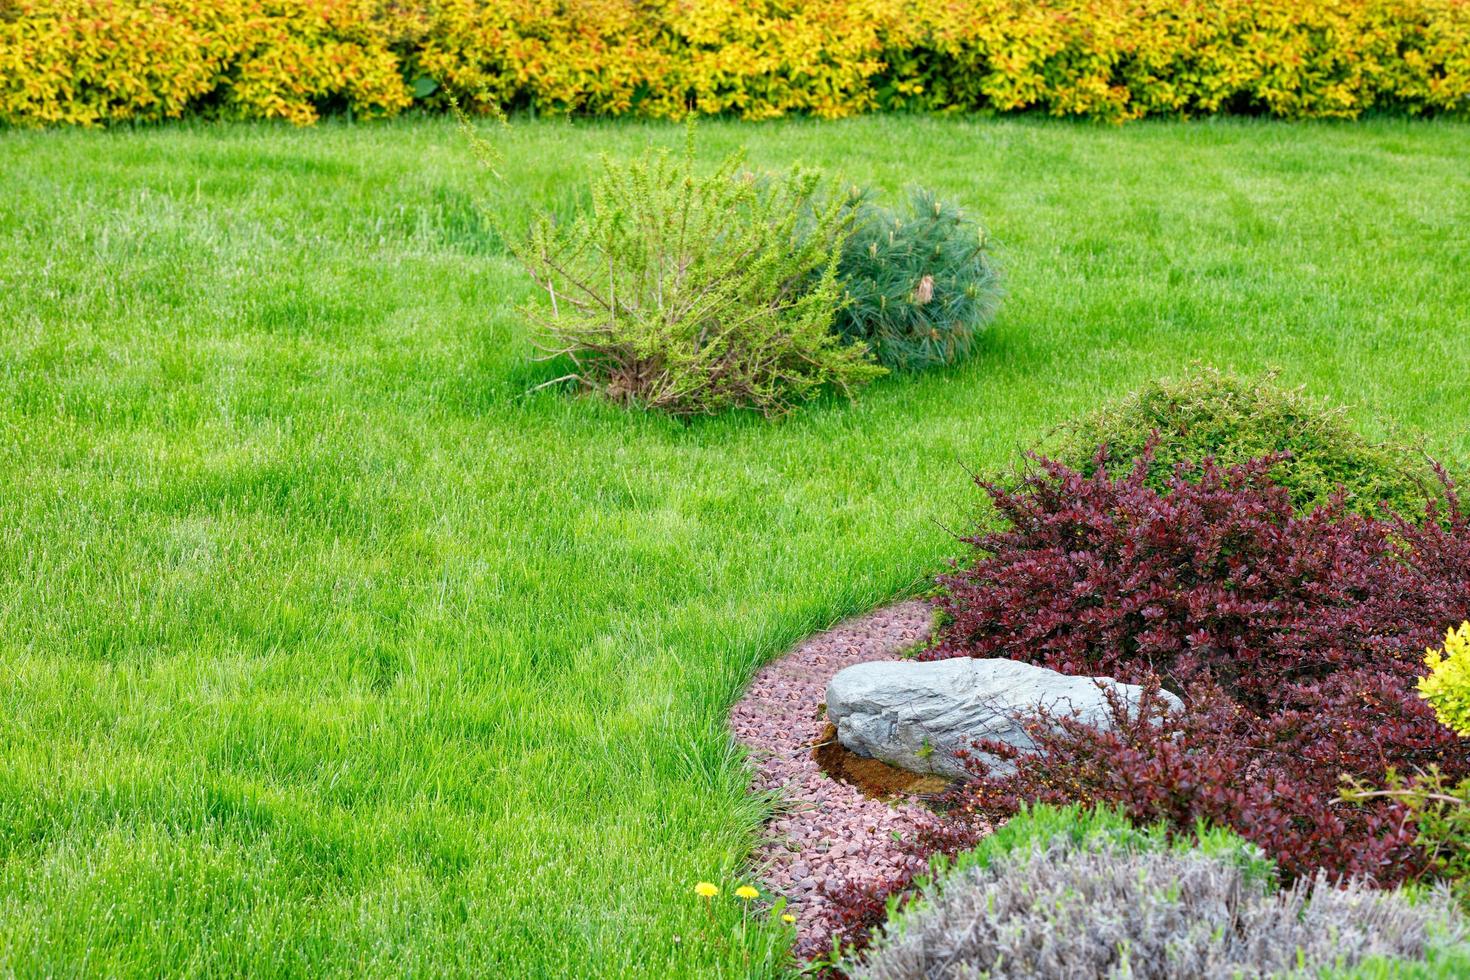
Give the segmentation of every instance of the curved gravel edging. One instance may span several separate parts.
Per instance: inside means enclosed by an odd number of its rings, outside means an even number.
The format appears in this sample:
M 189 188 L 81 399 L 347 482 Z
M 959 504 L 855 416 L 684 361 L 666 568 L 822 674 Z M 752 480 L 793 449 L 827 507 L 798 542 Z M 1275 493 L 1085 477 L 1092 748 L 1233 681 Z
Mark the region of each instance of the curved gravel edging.
M 748 749 L 755 771 L 753 791 L 779 791 L 785 802 L 766 827 L 754 857 L 757 868 L 771 893 L 785 896 L 797 917 L 798 949 L 808 948 L 830 923 L 834 911 L 817 886 L 824 882 L 869 881 L 894 875 L 907 863 L 892 834 L 912 831 L 930 816 L 926 809 L 910 804 L 891 804 L 864 796 L 858 788 L 827 776 L 812 753 L 827 725 L 820 710 L 828 680 L 839 670 L 860 662 L 898 659 L 900 654 L 928 637 L 932 621 L 931 606 L 919 600 L 910 600 L 860 616 L 809 637 L 789 652 L 761 669 L 731 713 L 730 724 L 735 738 Z

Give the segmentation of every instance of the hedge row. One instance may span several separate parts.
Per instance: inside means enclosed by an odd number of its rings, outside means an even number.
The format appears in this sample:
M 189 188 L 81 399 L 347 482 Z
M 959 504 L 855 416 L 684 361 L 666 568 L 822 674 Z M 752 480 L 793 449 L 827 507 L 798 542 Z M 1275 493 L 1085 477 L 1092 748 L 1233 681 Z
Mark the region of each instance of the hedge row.
M 898 0 L 0 0 L 0 122 L 29 125 L 154 121 L 193 114 L 312 123 L 323 112 L 347 110 L 363 116 L 395 114 L 417 103 L 441 109 L 452 94 L 473 107 L 495 102 L 544 112 L 678 116 L 690 110 L 762 118 L 796 113 L 835 117 L 876 109 L 1039 111 L 1120 121 L 1145 116 L 1244 112 L 1289 117 L 1356 117 L 1368 110 L 1462 114 L 1470 109 L 1470 0 L 931 0 L 917 5 Z

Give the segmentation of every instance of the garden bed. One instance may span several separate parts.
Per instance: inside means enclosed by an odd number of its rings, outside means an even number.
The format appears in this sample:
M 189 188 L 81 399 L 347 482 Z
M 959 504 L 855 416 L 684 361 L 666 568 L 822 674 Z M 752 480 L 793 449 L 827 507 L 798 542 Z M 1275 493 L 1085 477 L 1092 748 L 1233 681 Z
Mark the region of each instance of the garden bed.
M 801 951 L 822 954 L 840 946 L 830 969 L 865 976 L 933 975 L 923 962 L 985 973 L 1002 963 L 1031 963 L 1017 975 L 1169 977 L 1176 952 L 1207 973 L 1271 973 L 1280 962 L 1332 963 L 1334 952 L 1303 933 L 1273 931 L 1274 907 L 1288 907 L 1356 936 L 1345 964 L 1380 956 L 1421 961 L 1440 945 L 1460 949 L 1470 897 L 1470 527 L 1451 470 L 1406 444 L 1368 440 L 1339 412 L 1271 382 L 1200 368 L 1184 379 L 1162 381 L 1049 437 L 1058 458 L 1032 451 L 1027 464 L 978 483 L 989 502 L 948 573 L 936 578 L 935 609 L 907 604 L 813 638 L 764 671 L 740 710 L 766 721 L 743 732 L 749 745 L 785 747 L 760 766 L 759 788 L 783 790 L 806 807 L 800 834 L 845 857 L 857 847 L 867 862 L 821 863 L 824 879 L 791 880 L 784 852 L 767 879 L 777 892 L 821 897 L 807 912 Z M 1163 861 L 1191 883 L 1146 915 L 1128 900 L 1121 919 L 1106 912 L 1110 861 L 1150 861 L 1106 842 L 1057 873 L 1076 874 L 1071 927 L 1028 908 L 1026 875 L 1068 849 L 1041 834 L 1007 869 L 968 877 L 970 892 L 947 891 L 946 881 L 985 860 L 973 847 L 1011 817 L 1030 821 L 1036 806 L 1097 808 L 1188 850 L 1193 837 L 1226 834 L 1239 859 L 1261 868 L 1254 898 L 1230 915 L 1233 952 L 1198 943 L 1218 897 L 1244 895 L 1227 862 L 1197 854 Z M 887 846 L 872 838 L 871 807 L 918 783 L 834 749 L 837 732 L 847 746 L 906 767 L 960 776 L 931 816 L 907 799 L 896 807 L 901 829 Z M 812 707 L 837 668 L 895 657 L 895 640 L 925 638 L 916 664 L 856 666 L 828 685 L 825 728 Z M 809 846 L 774 838 L 766 849 L 790 847 L 807 873 Z M 1051 701 L 1019 696 L 1015 691 L 1082 689 Z M 1184 923 L 1178 942 L 1159 939 L 1164 922 Z M 1107 942 L 1080 938 L 1128 920 Z M 896 911 L 916 929 L 886 925 Z M 823 761 L 830 780 L 812 782 Z
M 914 599 L 856 617 L 810 637 L 757 673 L 746 693 L 731 712 L 731 727 L 738 741 L 748 749 L 755 770 L 754 791 L 780 793 L 778 812 L 768 824 L 754 860 L 767 887 L 789 899 L 797 919 L 798 945 L 813 952 L 814 941 L 829 934 L 836 924 L 833 907 L 822 886 L 839 882 L 869 884 L 899 875 L 911 860 L 893 835 L 911 835 L 929 819 L 923 806 L 901 799 L 905 794 L 934 792 L 944 781 L 916 776 L 835 750 L 821 706 L 830 676 L 851 664 L 896 658 L 928 639 L 933 620 L 932 607 Z M 835 758 L 850 759 L 881 786 L 838 779 L 823 768 Z

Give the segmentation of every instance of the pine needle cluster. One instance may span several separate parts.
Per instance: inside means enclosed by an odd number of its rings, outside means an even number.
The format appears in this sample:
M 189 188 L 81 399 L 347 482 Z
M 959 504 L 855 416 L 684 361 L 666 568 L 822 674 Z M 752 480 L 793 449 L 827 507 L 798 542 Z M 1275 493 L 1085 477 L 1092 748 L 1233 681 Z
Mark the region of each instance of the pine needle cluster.
M 867 345 L 879 363 L 896 371 L 912 371 L 956 363 L 970 355 L 982 330 L 992 321 L 1002 296 L 1000 274 L 986 230 L 956 206 L 939 200 L 931 190 L 913 189 L 903 211 L 885 208 L 863 194 L 847 206 L 854 212 L 854 231 L 844 244 L 839 270 L 845 301 L 834 322 L 834 330 L 849 343 Z

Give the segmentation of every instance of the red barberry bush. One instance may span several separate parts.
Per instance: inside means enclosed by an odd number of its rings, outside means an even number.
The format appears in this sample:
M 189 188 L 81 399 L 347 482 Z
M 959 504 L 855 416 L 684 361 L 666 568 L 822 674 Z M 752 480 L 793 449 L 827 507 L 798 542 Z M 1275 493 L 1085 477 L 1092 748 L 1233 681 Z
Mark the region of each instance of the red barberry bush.
M 950 859 L 975 847 L 982 839 L 981 825 L 969 820 L 936 817 L 919 824 L 911 836 L 899 842 L 900 862 L 892 874 L 874 879 L 837 879 L 820 883 L 820 887 L 833 912 L 820 932 L 798 947 L 797 952 L 804 960 L 830 964 L 861 952 L 892 913 L 914 895 L 914 885 L 929 875 L 935 858 Z M 841 970 L 832 968 L 825 975 L 837 977 L 843 975 Z
M 1446 476 L 1444 509 L 1422 522 L 1348 512 L 1340 497 L 1304 515 L 1268 476 L 1280 458 L 1269 456 L 1224 469 L 1210 460 L 1182 465 L 1164 487 L 1150 485 L 1151 450 L 1145 450 L 1130 473 L 1110 477 L 1100 465 L 1091 476 L 1046 459 L 1013 489 L 984 483 L 1004 527 L 968 538 L 976 559 L 942 579 L 946 624 L 930 656 L 1008 657 L 1072 674 L 1107 675 L 1127 682 L 1160 685 L 1184 697 L 1182 717 L 1147 704 L 1133 714 L 1115 704 L 1113 730 L 1103 732 L 1067 719 L 1033 719 L 1039 754 L 1018 760 L 1015 774 L 963 789 L 959 805 L 994 817 L 1029 801 L 1111 803 L 1143 822 L 1162 819 L 1187 830 L 1201 819 L 1233 828 L 1277 860 L 1285 874 L 1365 875 L 1385 885 L 1420 875 L 1428 866 L 1408 808 L 1390 796 L 1348 806 L 1338 797 L 1342 776 L 1378 783 L 1388 773 L 1436 766 L 1453 779 L 1470 775 L 1470 755 L 1414 690 L 1424 648 L 1470 615 L 1470 526 Z

